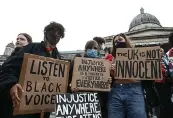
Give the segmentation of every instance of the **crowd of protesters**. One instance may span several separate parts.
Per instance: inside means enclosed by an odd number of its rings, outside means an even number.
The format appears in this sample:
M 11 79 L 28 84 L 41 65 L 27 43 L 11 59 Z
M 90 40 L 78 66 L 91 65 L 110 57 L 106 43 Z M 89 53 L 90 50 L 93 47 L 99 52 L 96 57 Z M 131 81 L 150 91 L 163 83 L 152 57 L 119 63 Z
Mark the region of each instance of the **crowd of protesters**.
M 172 88 L 173 66 L 173 48 L 172 48 L 165 54 L 163 49 L 160 50 L 162 57 L 161 65 L 162 69 L 163 80 L 159 81 L 140 81 L 133 79 L 128 79 L 124 80 L 114 78 L 115 67 L 116 53 L 116 48 L 133 48 L 130 39 L 124 34 L 119 34 L 113 37 L 112 45 L 113 49 L 108 51 L 104 58 L 101 56 L 100 51 L 105 49 L 105 42 L 103 38 L 99 37 L 95 37 L 91 40 L 87 41 L 84 49 L 85 51 L 84 58 L 95 58 L 99 59 L 103 58 L 110 61 L 111 65 L 109 82 L 111 85 L 111 92 L 98 92 L 100 103 L 101 104 L 102 118 L 150 118 L 154 117 L 163 118 L 173 118 L 173 112 L 170 112 L 173 110 L 171 98 L 172 97 L 171 86 Z M 58 50 L 56 46 L 59 42 L 65 35 L 65 29 L 61 23 L 52 22 L 44 28 L 44 36 L 43 40 L 39 43 L 34 43 L 34 39 L 30 35 L 26 33 L 21 33 L 17 35 L 16 42 L 16 47 L 14 51 L 11 55 L 3 64 L 1 68 L 0 77 L 0 118 L 40 118 L 40 113 L 34 114 L 29 114 L 13 116 L 13 110 L 14 106 L 18 106 L 20 102 L 20 97 L 18 96 L 24 92 L 24 91 L 21 85 L 18 83 L 23 60 L 24 56 L 24 53 L 28 53 L 46 57 L 50 57 L 56 59 L 61 59 L 61 55 Z M 77 88 L 71 88 L 72 72 L 73 72 L 74 60 L 72 60 L 70 66 L 70 67 L 68 93 L 81 92 L 91 92 L 89 91 L 81 91 Z M 173 33 L 171 33 L 169 37 L 169 43 L 173 46 Z M 51 113 L 47 112 L 42 115 L 46 118 L 50 118 L 50 114 Z M 82 55 L 77 55 L 74 57 L 82 57 Z

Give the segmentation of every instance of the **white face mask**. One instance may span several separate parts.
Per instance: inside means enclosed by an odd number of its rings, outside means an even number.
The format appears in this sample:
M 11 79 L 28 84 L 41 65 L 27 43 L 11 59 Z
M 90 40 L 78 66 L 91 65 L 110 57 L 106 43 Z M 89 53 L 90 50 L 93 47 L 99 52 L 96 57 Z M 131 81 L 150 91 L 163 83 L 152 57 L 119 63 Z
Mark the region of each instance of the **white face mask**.
M 105 45 L 103 44 L 102 43 L 101 50 L 104 50 L 105 49 Z

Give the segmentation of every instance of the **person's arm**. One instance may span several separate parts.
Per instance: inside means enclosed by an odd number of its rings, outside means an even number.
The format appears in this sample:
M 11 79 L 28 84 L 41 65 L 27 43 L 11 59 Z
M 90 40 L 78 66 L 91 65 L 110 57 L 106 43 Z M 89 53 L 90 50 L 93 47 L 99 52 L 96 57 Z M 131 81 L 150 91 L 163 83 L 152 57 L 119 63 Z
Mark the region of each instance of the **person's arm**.
M 30 53 L 32 50 L 32 45 L 27 45 L 27 46 L 22 48 L 18 53 L 10 58 L 8 63 L 6 63 L 2 69 L 1 73 L 0 86 L 0 92 L 2 91 L 8 94 L 10 94 L 13 104 L 13 106 L 18 106 L 20 104 L 20 100 L 19 95 L 23 93 L 24 91 L 21 85 L 19 84 L 18 83 L 21 69 L 23 61 L 24 53 Z
M 0 90 L 5 89 L 3 88 L 8 89 L 9 89 L 17 83 L 18 83 L 21 69 L 22 66 L 24 53 L 30 53 L 31 49 L 32 49 L 32 45 L 30 44 L 26 46 L 21 49 L 16 55 L 12 56 L 8 59 L 8 63 L 6 63 L 4 64 L 2 69 L 1 72 L 0 79 L 1 77 L 0 82 Z
M 73 74 L 74 62 L 75 58 L 74 58 L 70 64 L 70 68 L 69 77 L 69 82 L 68 86 L 69 84 L 68 88 L 69 92 L 78 92 L 79 90 L 79 88 L 71 88 L 72 80 Z M 74 57 L 79 57 L 80 56 L 76 56 Z
M 68 92 L 71 92 L 71 85 L 73 72 L 74 63 L 74 59 L 70 64 L 69 76 L 68 87 Z

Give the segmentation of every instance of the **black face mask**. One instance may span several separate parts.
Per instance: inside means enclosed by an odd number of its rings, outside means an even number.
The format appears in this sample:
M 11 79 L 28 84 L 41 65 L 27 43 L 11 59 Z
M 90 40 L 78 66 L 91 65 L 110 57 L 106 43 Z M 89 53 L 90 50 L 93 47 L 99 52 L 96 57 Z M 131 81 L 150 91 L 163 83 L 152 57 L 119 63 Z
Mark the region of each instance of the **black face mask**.
M 61 39 L 56 36 L 54 31 L 48 31 L 50 32 L 46 32 L 45 34 L 46 40 L 52 45 L 56 45 L 59 41 Z
M 126 42 L 117 42 L 116 45 L 117 48 L 126 48 L 127 47 Z

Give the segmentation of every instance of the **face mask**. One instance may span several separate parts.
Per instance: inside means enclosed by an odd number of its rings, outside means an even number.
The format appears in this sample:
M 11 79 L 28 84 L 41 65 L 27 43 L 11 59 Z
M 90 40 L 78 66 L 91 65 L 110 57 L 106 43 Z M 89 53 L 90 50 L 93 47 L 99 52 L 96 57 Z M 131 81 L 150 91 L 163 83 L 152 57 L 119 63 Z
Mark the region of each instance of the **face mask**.
M 126 47 L 126 42 L 118 42 L 117 40 L 116 47 L 119 48 L 126 48 L 127 46 Z
M 45 36 L 46 36 L 46 40 L 52 45 L 55 45 L 59 42 L 60 38 L 57 38 L 54 31 L 50 31 L 48 32 L 47 32 Z
M 93 58 L 97 58 L 98 56 L 98 51 L 94 49 L 88 49 L 86 53 L 87 53 L 87 56 Z
M 105 45 L 102 45 L 101 48 L 101 50 L 104 50 L 105 49 Z

